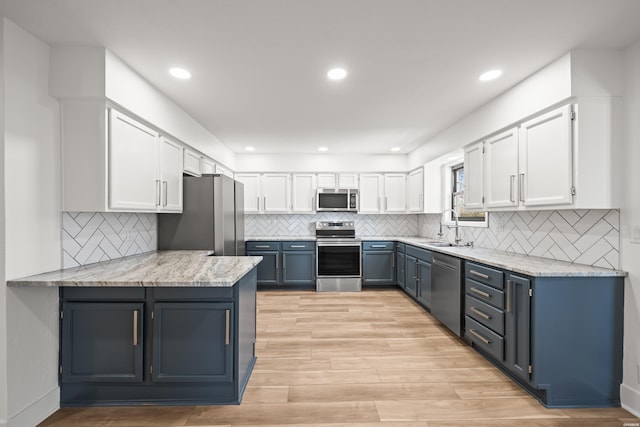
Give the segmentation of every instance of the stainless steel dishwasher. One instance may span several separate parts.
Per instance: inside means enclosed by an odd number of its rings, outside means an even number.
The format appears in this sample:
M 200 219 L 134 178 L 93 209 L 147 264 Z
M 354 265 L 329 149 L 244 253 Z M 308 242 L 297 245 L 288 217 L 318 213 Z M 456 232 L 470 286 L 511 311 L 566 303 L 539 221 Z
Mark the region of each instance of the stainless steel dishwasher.
M 462 337 L 462 294 L 461 259 L 436 252 L 433 252 L 432 269 L 431 308 L 431 314 L 457 335 Z

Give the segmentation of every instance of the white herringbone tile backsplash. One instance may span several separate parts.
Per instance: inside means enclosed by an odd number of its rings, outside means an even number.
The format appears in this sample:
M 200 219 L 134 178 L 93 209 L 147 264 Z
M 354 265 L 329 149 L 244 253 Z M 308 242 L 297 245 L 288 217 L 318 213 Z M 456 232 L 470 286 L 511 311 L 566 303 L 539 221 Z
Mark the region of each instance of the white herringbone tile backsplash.
M 157 249 L 157 215 L 142 213 L 112 213 L 62 212 L 62 236 L 63 268 L 68 268 L 150 251 Z
M 267 236 L 315 236 L 315 221 L 355 221 L 356 233 L 361 236 L 415 236 L 418 232 L 418 215 L 359 215 L 351 213 L 320 213 L 313 215 L 245 215 L 245 235 L 254 237 Z
M 620 215 L 618 210 L 563 210 L 559 211 L 538 211 L 494 212 L 489 214 L 489 228 L 461 227 L 463 241 L 473 241 L 475 246 L 601 267 L 616 269 L 620 267 Z M 437 238 L 440 215 L 419 215 L 419 232 L 421 236 Z M 446 233 L 445 238 L 451 242 L 454 238 L 455 230 L 445 229 Z

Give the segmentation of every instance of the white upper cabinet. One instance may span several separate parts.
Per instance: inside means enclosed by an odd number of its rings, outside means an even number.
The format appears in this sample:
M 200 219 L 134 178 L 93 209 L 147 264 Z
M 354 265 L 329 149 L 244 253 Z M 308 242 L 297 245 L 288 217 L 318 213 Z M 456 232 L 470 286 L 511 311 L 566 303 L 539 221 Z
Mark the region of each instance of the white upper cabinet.
M 506 207 L 518 206 L 518 181 L 519 177 L 518 172 L 518 128 L 515 127 L 486 140 L 484 146 L 485 151 L 484 156 L 484 186 L 485 208 Z
M 214 174 L 215 172 L 215 163 L 211 160 L 207 158 L 203 158 L 202 167 L 202 174 Z
M 184 152 L 184 173 L 194 176 L 200 176 L 203 172 L 203 157 L 199 154 L 185 147 Z
M 263 212 L 268 213 L 288 213 L 290 210 L 289 194 L 290 194 L 289 186 L 290 178 L 289 174 L 265 174 L 261 176 L 262 181 L 261 186 L 262 190 L 263 206 Z
M 161 185 L 160 210 L 164 212 L 182 212 L 183 206 L 183 155 L 183 148 L 180 144 L 165 137 L 160 137 L 160 167 L 159 174 Z
M 218 164 L 216 164 L 215 167 L 215 173 L 227 176 L 230 178 L 234 179 L 234 173 L 229 169 L 225 167 Z
M 384 184 L 383 180 L 384 176 L 381 174 L 360 174 L 359 178 L 360 182 L 359 193 L 359 213 L 382 213 L 382 199 L 384 195 L 383 188 Z
M 260 212 L 260 199 L 261 195 L 260 182 L 260 174 L 253 173 L 243 174 L 236 174 L 236 179 L 244 185 L 244 209 L 246 214 L 254 214 Z
M 292 201 L 292 212 L 297 213 L 315 213 L 316 181 L 316 175 L 312 174 L 292 174 L 292 181 L 291 195 Z
M 392 174 L 384 174 L 384 211 L 391 213 L 406 213 L 406 185 L 407 175 L 403 173 L 396 173 Z
M 520 176 L 520 193 L 519 198 L 525 206 L 554 205 L 572 204 L 573 198 L 572 137 L 572 114 L 571 105 L 567 105 L 520 124 L 519 170 Z
M 424 167 L 420 167 L 408 173 L 407 180 L 407 210 L 414 213 L 423 212 L 425 207 L 424 203 L 425 201 L 424 194 L 425 190 L 424 179 Z
M 109 182 L 109 208 L 116 210 L 130 210 L 155 211 L 161 207 L 161 180 L 158 174 L 158 134 L 151 129 L 121 113 L 111 109 L 109 125 L 109 168 L 108 172 Z
M 317 188 L 341 188 L 358 189 L 358 174 L 352 173 L 318 173 L 317 176 Z
M 481 141 L 465 147 L 464 152 L 464 204 L 465 210 L 481 210 L 484 208 L 483 185 L 483 170 L 484 166 L 483 153 L 483 142 Z

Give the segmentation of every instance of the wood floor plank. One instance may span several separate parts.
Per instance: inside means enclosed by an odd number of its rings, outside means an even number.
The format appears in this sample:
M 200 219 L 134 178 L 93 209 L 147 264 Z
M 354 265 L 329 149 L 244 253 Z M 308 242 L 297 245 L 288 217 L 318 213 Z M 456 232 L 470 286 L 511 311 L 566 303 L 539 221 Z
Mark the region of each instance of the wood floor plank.
M 243 397 L 243 403 L 284 403 L 288 401 L 289 390 L 289 386 L 255 386 L 249 385 L 245 390 Z
M 289 394 L 289 402 L 320 402 L 353 401 L 392 400 L 396 399 L 403 400 L 411 400 L 416 399 L 421 400 L 444 399 L 451 400 L 458 399 L 458 396 L 450 385 L 446 383 L 402 383 L 356 384 L 349 383 L 337 385 L 291 386 Z

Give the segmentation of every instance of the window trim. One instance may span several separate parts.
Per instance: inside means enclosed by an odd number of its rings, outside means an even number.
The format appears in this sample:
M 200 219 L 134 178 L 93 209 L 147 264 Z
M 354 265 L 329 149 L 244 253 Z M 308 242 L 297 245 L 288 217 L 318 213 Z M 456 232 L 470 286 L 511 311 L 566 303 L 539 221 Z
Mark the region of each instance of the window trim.
M 452 209 L 453 203 L 453 199 L 457 194 L 462 195 L 464 190 L 454 193 L 453 191 L 454 170 L 464 167 L 464 163 L 459 160 L 455 160 L 443 165 L 444 183 L 443 187 L 446 192 L 444 199 L 444 210 L 448 209 Z M 488 212 L 484 212 L 484 219 L 469 219 L 459 218 L 459 227 L 469 227 L 488 228 L 489 215 Z M 452 219 L 452 215 L 449 211 L 449 215 L 443 215 L 442 222 L 445 225 L 455 225 L 455 220 Z

